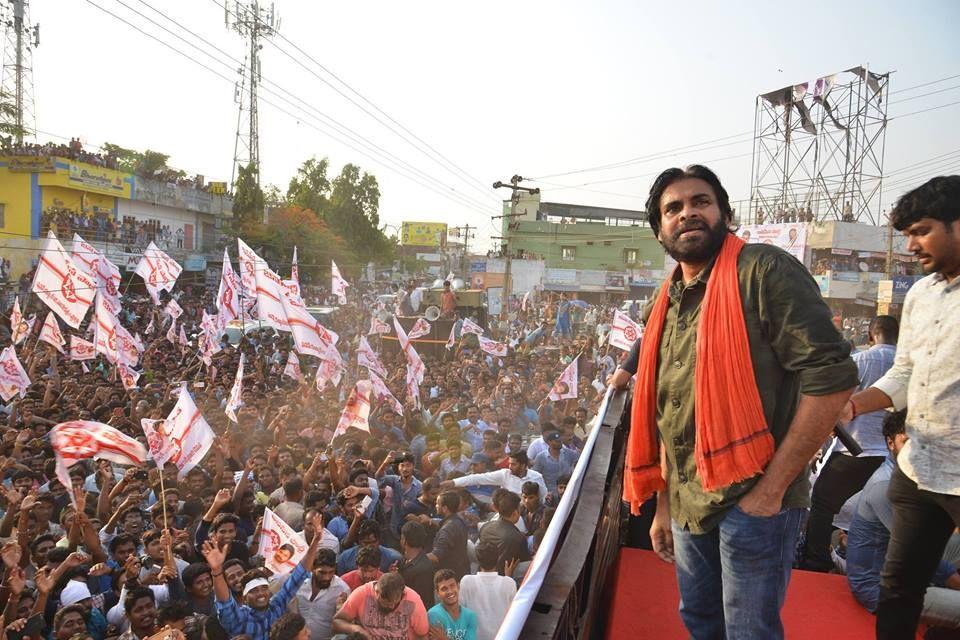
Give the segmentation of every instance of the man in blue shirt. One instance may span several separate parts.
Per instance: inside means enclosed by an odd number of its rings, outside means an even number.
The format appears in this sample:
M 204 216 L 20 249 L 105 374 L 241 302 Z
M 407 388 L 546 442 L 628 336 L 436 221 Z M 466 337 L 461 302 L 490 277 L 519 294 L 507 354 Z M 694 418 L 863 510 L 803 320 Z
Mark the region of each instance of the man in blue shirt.
M 557 496 L 557 480 L 562 476 L 571 474 L 579 456 L 577 452 L 563 445 L 560 433 L 556 431 L 552 431 L 544 435 L 547 446 L 547 450 L 540 453 L 532 462 L 530 467 L 541 474 L 549 492 L 553 495 Z
M 867 609 L 872 612 L 877 610 L 880 588 L 880 577 L 889 541 L 893 518 L 893 511 L 887 492 L 891 477 L 896 465 L 896 458 L 908 438 L 905 433 L 906 410 L 888 414 L 883 424 L 883 432 L 890 454 L 868 481 L 859 496 L 847 539 L 847 579 L 854 597 Z M 956 563 L 960 560 L 960 535 L 954 534 L 934 575 L 933 586 L 927 588 L 920 620 L 932 627 L 960 629 L 960 577 L 957 573 Z
M 416 458 L 412 452 L 404 452 L 393 455 L 388 455 L 378 470 L 377 475 L 382 487 L 391 487 L 393 494 L 393 507 L 391 511 L 390 532 L 393 540 L 399 541 L 400 529 L 404 523 L 404 516 L 420 496 L 422 489 L 421 481 L 413 475 Z M 391 464 L 395 465 L 399 475 L 384 474 L 384 470 Z
M 864 451 L 855 458 L 839 441 L 835 443 L 813 488 L 805 538 L 803 568 L 807 570 L 827 572 L 834 566 L 829 553 L 833 519 L 848 499 L 859 491 L 887 456 L 887 447 L 881 432 L 885 412 L 881 410 L 859 415 L 845 427 Z M 860 383 L 858 390 L 866 389 L 882 377 L 893 365 L 899 332 L 899 322 L 892 316 L 881 315 L 874 318 L 869 327 L 870 349 L 851 355 L 857 366 Z
M 269 582 L 255 574 L 244 575 L 242 594 L 245 603 L 241 606 L 233 596 L 224 576 L 223 566 L 227 555 L 227 546 L 219 547 L 209 540 L 204 543 L 202 552 L 211 570 L 216 600 L 215 604 L 221 625 L 231 637 L 246 634 L 253 640 L 268 640 L 271 626 L 285 613 L 289 604 L 305 580 L 311 573 L 314 561 L 322 536 L 314 536 L 305 555 L 287 577 L 277 593 L 271 597 Z

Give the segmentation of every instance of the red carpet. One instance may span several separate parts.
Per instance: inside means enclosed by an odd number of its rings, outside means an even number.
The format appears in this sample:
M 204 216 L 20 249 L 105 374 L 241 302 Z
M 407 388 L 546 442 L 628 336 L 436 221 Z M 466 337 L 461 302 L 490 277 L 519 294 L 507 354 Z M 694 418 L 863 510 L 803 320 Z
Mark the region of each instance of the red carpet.
M 668 640 L 688 638 L 678 613 L 679 595 L 673 566 L 662 561 L 652 552 L 622 547 L 615 571 L 613 595 L 608 624 L 608 639 L 613 640 L 627 638 Z M 792 640 L 824 640 L 838 638 L 857 640 L 874 638 L 875 618 L 858 604 L 850 593 L 845 577 L 793 570 L 782 615 L 786 637 Z

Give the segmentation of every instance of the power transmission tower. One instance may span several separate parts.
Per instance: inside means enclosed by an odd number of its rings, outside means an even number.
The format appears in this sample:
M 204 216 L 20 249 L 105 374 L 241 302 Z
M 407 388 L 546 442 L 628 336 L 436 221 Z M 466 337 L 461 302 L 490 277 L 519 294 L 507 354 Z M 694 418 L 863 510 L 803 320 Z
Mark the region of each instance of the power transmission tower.
M 238 105 L 238 115 L 233 164 L 231 176 L 231 189 L 234 185 L 238 165 L 252 167 L 258 188 L 260 184 L 260 167 L 258 121 L 258 90 L 261 79 L 261 63 L 260 58 L 261 40 L 274 35 L 279 28 L 279 21 L 273 3 L 267 8 L 255 0 L 245 3 L 240 0 L 226 0 L 224 4 L 225 12 L 225 23 L 228 29 L 234 30 L 248 41 L 249 49 L 244 64 L 238 71 L 242 79 L 236 85 L 235 100 Z
M 39 25 L 30 25 L 28 0 L 7 0 L 3 13 L 3 21 L 5 29 L 2 75 L 0 82 L 0 120 L 13 142 L 20 145 L 25 137 L 30 138 L 35 137 L 36 131 L 33 97 L 32 62 L 32 50 L 39 45 Z

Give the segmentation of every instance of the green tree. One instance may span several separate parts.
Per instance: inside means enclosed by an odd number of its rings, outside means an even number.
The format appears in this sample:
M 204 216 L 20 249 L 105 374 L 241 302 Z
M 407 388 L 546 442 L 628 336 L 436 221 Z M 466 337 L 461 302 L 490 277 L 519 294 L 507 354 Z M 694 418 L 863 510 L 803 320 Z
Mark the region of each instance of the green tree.
M 265 203 L 264 194 L 257 181 L 257 169 L 250 163 L 245 167 L 240 164 L 237 168 L 237 177 L 234 187 L 234 202 L 233 206 L 234 224 L 235 228 L 243 228 L 252 223 L 262 223 Z
M 9 146 L 15 143 L 22 142 L 23 138 L 27 133 L 24 127 L 16 124 L 17 111 L 15 103 L 10 95 L 4 92 L 0 92 L 0 134 L 4 139 L 4 146 Z
M 318 161 L 315 157 L 311 157 L 302 164 L 297 173 L 290 181 L 287 192 L 287 201 L 291 205 L 311 210 L 322 218 L 327 210 L 331 186 L 327 174 L 329 163 L 328 157 Z
M 361 263 L 372 261 L 383 263 L 393 260 L 393 247 L 379 227 L 378 211 L 380 191 L 376 178 L 371 174 L 361 171 L 356 165 L 348 164 L 342 168 L 341 172 L 332 182 L 328 208 L 326 214 L 326 220 L 332 230 L 342 237 L 350 240 L 351 246 Z

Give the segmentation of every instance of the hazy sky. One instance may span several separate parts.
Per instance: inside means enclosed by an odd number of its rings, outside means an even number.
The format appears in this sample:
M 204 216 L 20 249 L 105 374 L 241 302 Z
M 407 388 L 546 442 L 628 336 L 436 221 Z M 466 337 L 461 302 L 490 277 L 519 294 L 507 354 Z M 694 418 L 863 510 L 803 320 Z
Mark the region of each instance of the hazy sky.
M 267 88 L 291 93 L 304 102 L 291 105 L 265 91 L 262 96 L 298 116 L 293 118 L 264 103 L 259 111 L 263 181 L 285 187 L 300 163 L 311 156 L 329 156 L 334 176 L 346 161 L 375 173 L 382 187 L 381 222 L 419 220 L 480 225 L 479 246 L 487 245 L 500 197 L 489 186 L 516 173 L 531 178 L 621 161 L 753 130 L 755 95 L 864 63 L 877 72 L 893 70 L 892 91 L 960 74 L 960 41 L 956 37 L 960 3 L 952 1 L 882 2 L 706 2 L 658 3 L 615 1 L 352 1 L 277 0 L 283 35 L 469 174 L 466 180 L 433 161 L 318 80 L 322 77 L 363 103 L 281 38 L 272 41 L 306 65 L 307 71 L 268 42 L 262 49 L 262 70 Z M 31 0 L 32 19 L 41 24 L 41 44 L 33 56 L 37 129 L 61 136 L 79 135 L 86 144 L 112 143 L 167 152 L 174 166 L 218 180 L 229 180 L 237 116 L 230 60 L 223 66 L 133 13 L 133 8 L 209 51 L 208 47 L 149 9 L 150 5 L 242 61 L 245 41 L 224 27 L 224 10 L 210 0 Z M 665 167 L 699 161 L 714 167 L 734 199 L 749 196 L 751 140 L 746 135 L 725 146 L 691 151 L 610 170 L 551 178 L 550 184 L 585 186 L 577 189 L 541 184 L 544 200 L 640 209 L 653 175 Z M 889 123 L 885 165 L 888 172 L 939 156 L 945 157 L 901 174 L 902 188 L 960 165 L 960 104 Z M 437 194 L 312 127 L 326 129 L 319 111 L 426 174 L 438 191 L 470 198 L 470 205 Z M 891 96 L 890 117 L 960 100 L 960 77 Z M 189 61 L 94 7 L 101 5 L 188 53 Z M 200 61 L 231 79 L 219 78 L 193 62 Z

